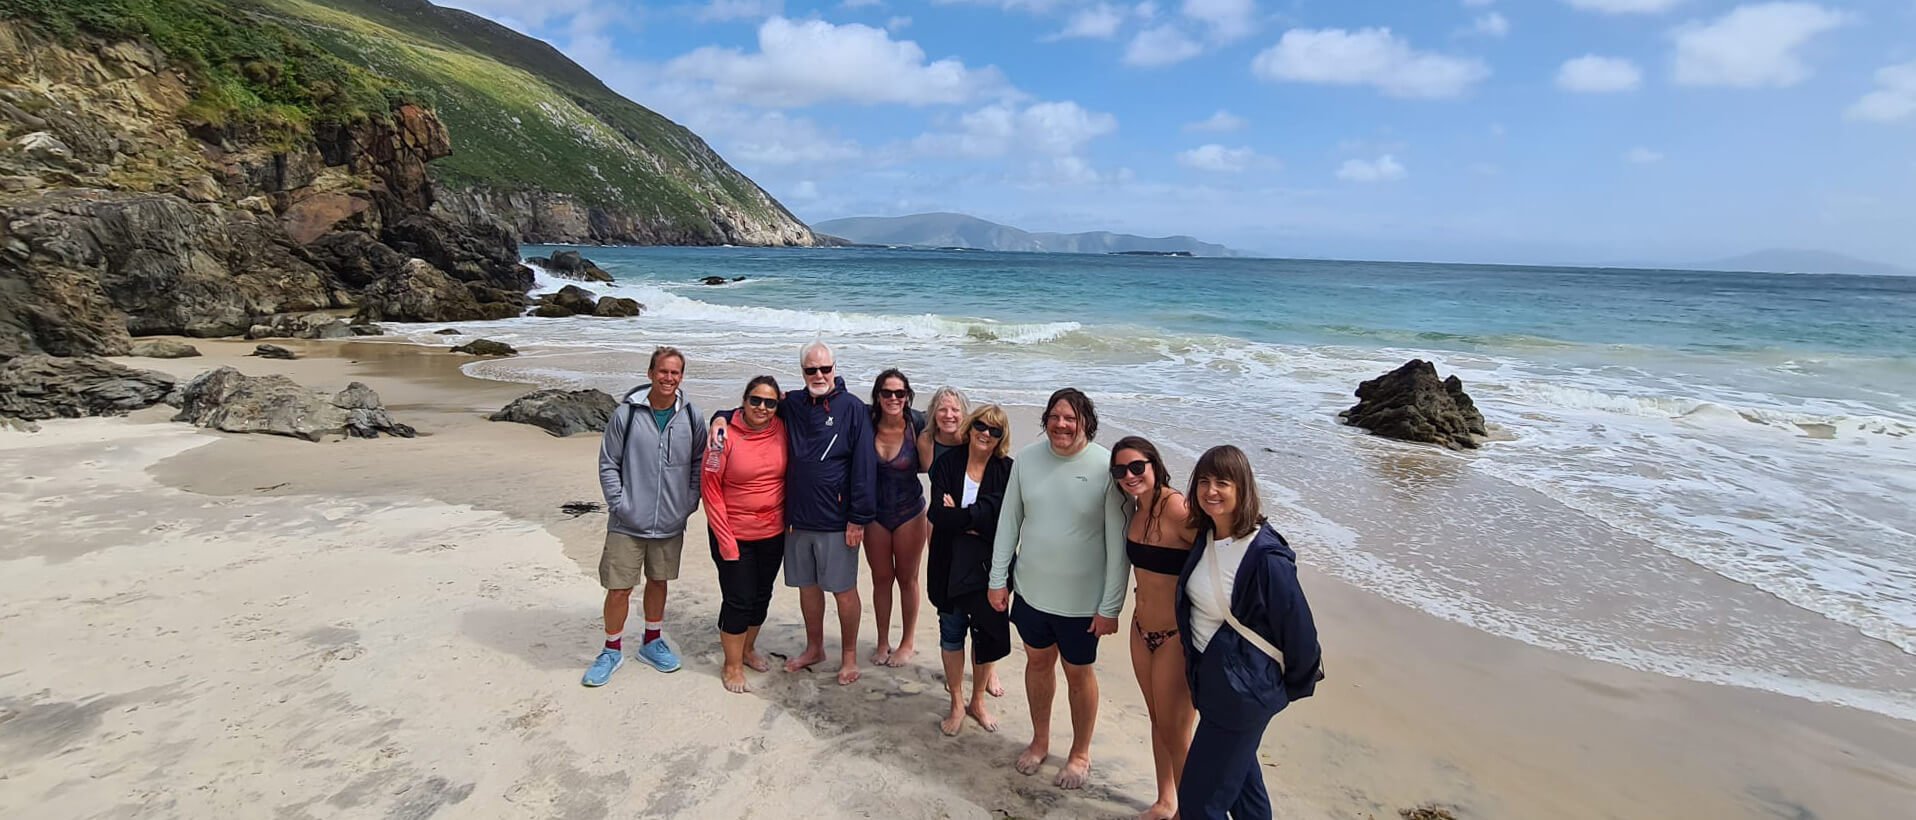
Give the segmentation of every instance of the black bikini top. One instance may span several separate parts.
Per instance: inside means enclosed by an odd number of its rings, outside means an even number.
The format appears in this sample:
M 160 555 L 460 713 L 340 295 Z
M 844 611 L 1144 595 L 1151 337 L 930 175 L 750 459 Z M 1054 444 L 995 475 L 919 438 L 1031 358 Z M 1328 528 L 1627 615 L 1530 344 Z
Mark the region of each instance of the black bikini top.
M 1135 566 L 1150 572 L 1173 576 L 1180 575 L 1189 555 L 1190 550 L 1148 545 L 1127 538 L 1127 552 L 1130 562 Z

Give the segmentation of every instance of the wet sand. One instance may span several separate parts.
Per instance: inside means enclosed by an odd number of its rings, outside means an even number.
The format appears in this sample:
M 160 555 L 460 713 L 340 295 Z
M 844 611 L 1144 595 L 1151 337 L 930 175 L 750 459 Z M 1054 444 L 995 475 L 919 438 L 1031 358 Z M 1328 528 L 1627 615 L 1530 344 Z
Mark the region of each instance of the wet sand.
M 603 690 L 578 686 L 599 637 L 596 565 L 604 515 L 561 513 L 563 502 L 598 499 L 595 436 L 554 438 L 534 427 L 486 422 L 485 416 L 530 387 L 463 377 L 467 357 L 390 342 L 289 342 L 308 358 L 287 362 L 243 357 L 253 343 L 196 340 L 206 358 L 123 361 L 188 377 L 223 363 L 329 390 L 364 380 L 419 439 L 318 442 L 212 433 L 169 422 L 166 407 L 123 418 L 46 422 L 36 435 L 0 431 L 0 815 L 12 817 L 367 816 L 1111 817 L 1135 814 L 1154 798 L 1147 722 L 1122 640 L 1105 640 L 1099 664 L 1103 696 L 1092 787 L 1074 794 L 1051 787 L 1059 757 L 1028 779 L 1007 766 L 1029 736 L 1019 656 L 1003 665 L 1002 733 L 938 734 L 945 706 L 930 607 L 919 623 L 916 660 L 839 688 L 827 662 L 815 672 L 751 674 L 754 693 L 733 696 L 718 686 L 717 588 L 697 517 L 666 620 L 686 667 L 668 676 L 630 662 Z M 1279 817 L 1395 818 L 1398 809 L 1433 801 L 1484 818 L 1737 817 L 1903 818 L 1916 802 L 1916 724 L 1757 691 L 1667 678 L 1549 651 L 1437 619 L 1310 570 L 1309 545 L 1299 545 L 1331 677 L 1272 724 L 1262 755 Z M 784 655 L 803 645 L 795 593 L 780 587 L 760 647 Z M 1013 427 L 1035 430 L 1035 410 L 1017 408 Z M 1053 749 L 1068 746 L 1061 695 Z M 868 588 L 861 658 L 872 642 Z

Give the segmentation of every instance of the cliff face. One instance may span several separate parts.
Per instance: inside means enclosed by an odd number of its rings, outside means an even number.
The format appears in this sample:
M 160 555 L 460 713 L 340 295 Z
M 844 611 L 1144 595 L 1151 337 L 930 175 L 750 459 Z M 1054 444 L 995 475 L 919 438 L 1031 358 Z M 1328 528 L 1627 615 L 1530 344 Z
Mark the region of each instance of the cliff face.
M 701 225 L 624 210 L 588 205 L 574 195 L 542 190 L 504 191 L 475 186 L 470 188 L 442 187 L 435 206 L 449 217 L 462 222 L 496 222 L 508 226 L 523 242 L 553 244 L 589 244 L 678 245 L 725 244 L 766 246 L 813 246 L 818 241 L 808 228 L 794 220 L 768 221 L 716 203 L 709 212 L 710 231 Z
M 353 307 L 369 281 L 395 273 L 408 256 L 421 257 L 460 280 L 461 287 L 515 312 L 530 281 L 509 235 L 496 226 L 456 227 L 429 213 L 434 196 L 426 165 L 451 151 L 446 129 L 428 110 L 401 102 L 376 116 L 321 121 L 297 136 L 242 119 L 209 116 L 206 71 L 193 72 L 146 38 L 111 40 L 82 32 L 61 33 L 20 20 L 0 20 L 0 359 L 37 351 L 66 355 L 125 353 L 132 334 L 227 335 L 241 333 L 257 318 L 281 312 Z M 339 275 L 348 268 L 361 272 L 357 281 Z

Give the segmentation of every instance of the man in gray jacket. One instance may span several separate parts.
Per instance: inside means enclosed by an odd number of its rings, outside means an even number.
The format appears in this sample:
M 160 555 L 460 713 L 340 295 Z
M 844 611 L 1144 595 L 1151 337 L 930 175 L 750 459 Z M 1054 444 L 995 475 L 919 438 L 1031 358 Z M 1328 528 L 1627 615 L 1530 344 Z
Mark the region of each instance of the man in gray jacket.
M 649 384 L 631 390 L 614 410 L 602 439 L 599 470 L 608 513 L 608 530 L 599 568 L 601 584 L 607 591 L 604 604 L 605 647 L 583 677 L 584 686 L 602 686 L 624 661 L 622 640 L 633 588 L 643 576 L 646 583 L 642 601 L 646 627 L 636 656 L 664 673 L 678 670 L 681 663 L 662 635 L 668 581 L 678 578 L 685 526 L 700 500 L 700 468 L 707 440 L 704 418 L 679 392 L 684 368 L 684 355 L 670 346 L 654 350 L 648 368 Z

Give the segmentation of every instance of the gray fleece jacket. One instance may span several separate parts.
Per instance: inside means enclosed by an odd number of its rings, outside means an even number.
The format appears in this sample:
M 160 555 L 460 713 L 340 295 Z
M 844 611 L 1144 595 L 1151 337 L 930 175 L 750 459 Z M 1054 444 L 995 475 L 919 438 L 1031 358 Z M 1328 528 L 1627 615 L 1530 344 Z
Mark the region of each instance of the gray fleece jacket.
M 686 400 L 681 390 L 674 398 L 674 412 L 662 432 L 657 425 L 647 398 L 651 388 L 649 384 L 632 389 L 615 408 L 602 438 L 599 471 L 608 513 L 608 530 L 640 538 L 663 538 L 682 533 L 691 514 L 699 507 L 701 466 L 706 442 L 706 423 L 700 412 Z

